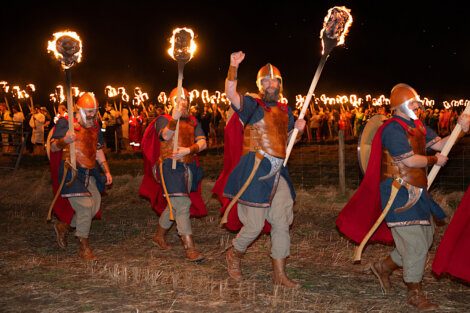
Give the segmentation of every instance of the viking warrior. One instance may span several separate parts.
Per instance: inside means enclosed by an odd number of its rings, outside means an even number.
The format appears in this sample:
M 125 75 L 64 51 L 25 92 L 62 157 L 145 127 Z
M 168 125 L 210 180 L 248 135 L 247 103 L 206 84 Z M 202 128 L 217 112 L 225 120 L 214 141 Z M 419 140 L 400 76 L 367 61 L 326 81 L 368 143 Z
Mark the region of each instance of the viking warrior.
M 75 234 L 79 241 L 79 256 L 87 261 L 96 259 L 88 240 L 92 219 L 100 217 L 101 194 L 104 190 L 105 185 L 111 185 L 112 177 L 102 148 L 104 144 L 99 125 L 96 119 L 98 107 L 96 99 L 92 93 L 84 93 L 77 102 L 78 113 L 74 122 L 74 132 L 69 131 L 67 118 L 72 118 L 72 116 L 59 118 L 53 131 L 50 144 L 51 173 L 54 192 L 60 192 L 60 197 L 55 201 L 53 210 L 57 220 L 54 225 L 59 247 L 65 249 L 67 245 L 67 234 L 72 226 L 76 229 Z M 70 168 L 70 154 L 69 145 L 75 141 L 76 169 Z M 100 173 L 104 171 L 105 177 Z
M 436 164 L 444 167 L 448 158 L 440 153 L 433 154 L 430 150 L 441 151 L 448 138 L 440 139 L 432 129 L 422 124 L 416 114 L 421 104 L 418 94 L 413 88 L 405 84 L 398 84 L 391 91 L 390 102 L 394 115 L 379 128 L 373 139 L 370 157 L 364 179 L 355 194 L 341 212 L 337 220 L 338 229 L 358 244 L 380 213 L 380 207 L 385 208 L 390 201 L 390 210 L 385 217 L 386 225 L 382 224 L 371 240 L 395 244 L 395 249 L 385 259 L 371 264 L 371 270 L 377 277 L 384 293 L 391 292 L 390 274 L 399 267 L 403 267 L 403 279 L 408 289 L 407 302 L 419 309 L 434 309 L 439 307 L 427 299 L 422 290 L 421 284 L 426 263 L 428 251 L 433 241 L 434 228 L 431 218 L 441 221 L 445 219 L 445 214 L 439 205 L 432 199 L 427 191 L 427 167 Z M 459 122 L 464 126 L 464 120 L 468 120 L 469 115 L 463 115 Z
M 301 286 L 287 277 L 285 271 L 286 258 L 290 255 L 290 242 L 289 227 L 293 220 L 293 202 L 295 198 L 295 192 L 287 170 L 282 164 L 286 155 L 286 145 L 291 131 L 296 127 L 300 132 L 299 139 L 306 123 L 303 119 L 295 121 L 291 109 L 285 104 L 279 102 L 282 91 L 282 79 L 280 71 L 274 65 L 268 64 L 259 69 L 256 82 L 260 93 L 243 95 L 237 93 L 237 70 L 246 55 L 240 51 L 231 54 L 229 71 L 225 84 L 225 91 L 235 113 L 231 117 L 225 130 L 224 169 L 213 190 L 223 202 L 223 211 L 227 209 L 228 199 L 239 201 L 228 214 L 227 228 L 231 230 L 240 230 L 226 254 L 228 275 L 237 281 L 243 277 L 240 266 L 241 259 L 248 247 L 259 235 L 264 230 L 270 232 L 272 245 L 271 250 L 274 283 L 296 289 Z
M 177 93 L 177 87 L 170 94 L 169 100 L 173 107 L 172 115 L 160 115 L 146 130 L 142 142 L 142 146 L 144 158 L 144 176 L 139 193 L 150 200 L 153 208 L 160 216 L 155 234 L 152 240 L 153 244 L 163 250 L 172 249 L 164 237 L 175 221 L 178 233 L 183 243 L 187 260 L 192 261 L 203 261 L 203 256 L 196 248 L 193 239 L 190 216 L 201 217 L 207 215 L 207 210 L 201 196 L 202 169 L 199 165 L 197 154 L 206 148 L 206 139 L 200 125 L 194 116 L 189 115 L 189 93 L 184 89 L 184 93 L 178 102 L 176 101 Z M 173 149 L 178 118 L 179 120 L 178 147 L 176 151 Z M 172 159 L 177 160 L 175 169 L 172 169 Z

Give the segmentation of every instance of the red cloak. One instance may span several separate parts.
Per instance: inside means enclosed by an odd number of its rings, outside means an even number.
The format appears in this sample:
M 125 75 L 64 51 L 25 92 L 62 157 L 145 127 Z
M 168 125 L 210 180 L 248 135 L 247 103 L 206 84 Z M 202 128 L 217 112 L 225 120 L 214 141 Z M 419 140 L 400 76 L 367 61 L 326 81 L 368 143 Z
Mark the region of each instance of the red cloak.
M 142 150 L 144 165 L 144 173 L 142 182 L 139 189 L 139 195 L 149 200 L 152 208 L 159 216 L 164 211 L 167 205 L 167 202 L 164 196 L 164 192 L 161 184 L 154 179 L 152 172 L 152 168 L 157 162 L 160 156 L 160 141 L 154 125 L 155 119 L 148 124 L 142 139 Z M 201 217 L 207 215 L 207 208 L 202 198 L 201 191 L 202 187 L 200 182 L 195 192 L 191 192 L 189 196 L 191 201 L 190 214 L 191 217 Z M 162 115 L 169 120 L 172 117 L 168 115 Z M 198 121 L 192 116 L 189 117 L 195 122 Z M 199 160 L 196 156 L 197 165 L 199 166 Z
M 437 250 L 432 266 L 433 272 L 438 276 L 447 273 L 451 275 L 464 280 L 470 283 L 470 185 L 463 198 L 442 238 L 441 242 Z
M 340 213 L 336 221 L 336 224 L 340 232 L 353 241 L 358 244 L 360 243 L 382 213 L 380 190 L 381 168 L 382 146 L 382 134 L 384 127 L 393 121 L 399 122 L 403 126 L 400 119 L 390 118 L 377 130 L 372 143 L 369 161 L 365 175 L 358 189 Z M 370 242 L 378 242 L 386 244 L 393 244 L 393 238 L 390 230 L 383 221 L 382 223 L 370 239 Z

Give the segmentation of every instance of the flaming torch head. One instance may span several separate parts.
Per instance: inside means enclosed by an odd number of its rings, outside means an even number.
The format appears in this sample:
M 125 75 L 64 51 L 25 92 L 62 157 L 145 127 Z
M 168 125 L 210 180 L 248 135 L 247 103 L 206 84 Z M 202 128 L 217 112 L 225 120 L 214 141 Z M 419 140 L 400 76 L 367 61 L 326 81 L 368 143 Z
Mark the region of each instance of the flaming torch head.
M 9 89 L 8 82 L 4 81 L 2 81 L 0 82 L 0 86 L 1 90 L 0 91 L 3 93 L 8 93 Z
M 30 93 L 35 92 L 35 85 L 33 84 L 27 84 L 26 87 L 26 92 L 27 90 L 28 94 L 32 94 Z
M 171 46 L 168 50 L 169 55 L 174 59 L 179 62 L 187 63 L 193 56 L 196 49 L 196 44 L 194 40 L 194 33 L 191 29 L 187 28 L 177 28 L 173 30 L 173 35 L 170 40 Z
M 62 32 L 53 33 L 54 39 L 48 42 L 48 47 L 47 49 L 49 53 L 53 53 L 55 58 L 59 61 L 64 69 L 70 68 L 76 63 L 80 63 L 82 55 L 82 43 L 79 36 L 75 32 L 67 31 Z
M 338 45 L 344 44 L 344 41 L 353 20 L 351 15 L 350 10 L 343 6 L 341 7 L 336 6 L 328 10 L 328 13 L 324 20 L 323 28 L 320 33 L 320 37 L 322 40 L 322 54 L 329 54 L 334 47 Z

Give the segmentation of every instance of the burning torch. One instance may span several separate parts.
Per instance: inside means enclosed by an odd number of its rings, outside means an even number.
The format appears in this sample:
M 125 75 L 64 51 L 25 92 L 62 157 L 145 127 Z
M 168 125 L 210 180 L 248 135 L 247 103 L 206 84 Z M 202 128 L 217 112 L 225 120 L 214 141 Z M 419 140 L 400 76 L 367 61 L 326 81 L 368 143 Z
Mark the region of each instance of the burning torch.
M 178 62 L 178 77 L 177 92 L 176 103 L 178 103 L 183 93 L 182 83 L 183 79 L 183 73 L 185 64 L 191 60 L 196 49 L 196 44 L 194 40 L 194 33 L 191 29 L 187 28 L 177 28 L 173 30 L 173 35 L 170 40 L 171 46 L 168 50 L 169 55 Z M 179 119 L 178 119 L 174 136 L 173 143 L 173 150 L 174 154 L 177 151 L 178 147 L 179 123 Z M 172 164 L 172 169 L 176 169 L 176 161 L 177 160 L 173 159 Z
M 114 105 L 114 109 L 118 112 L 115 99 L 118 94 L 115 88 L 110 85 L 109 85 L 105 87 L 105 93 L 107 97 L 107 103 L 112 100 Z M 120 109 L 119 111 L 121 111 Z
M 330 53 L 335 46 L 343 44 L 349 28 L 351 25 L 353 20 L 349 8 L 336 6 L 328 10 L 328 13 L 324 20 L 323 28 L 320 33 L 320 37 L 322 40 L 322 55 L 309 89 L 307 96 L 306 96 L 300 113 L 298 118 L 303 119 L 321 74 L 323 68 Z M 286 157 L 283 165 L 286 166 L 288 160 L 298 133 L 298 129 L 294 128 L 294 129 L 289 141 L 286 152 Z
M 30 112 L 32 112 L 34 107 L 33 94 L 34 93 L 36 89 L 34 84 L 27 84 L 26 87 L 26 91 L 29 96 L 30 104 L 29 108 Z
M 74 131 L 73 122 L 74 118 L 73 109 L 73 100 L 71 90 L 71 68 L 77 63 L 81 62 L 82 52 L 82 43 L 77 33 L 72 31 L 66 31 L 62 32 L 53 33 L 53 38 L 50 42 L 49 40 L 47 49 L 49 53 L 53 53 L 54 57 L 60 62 L 61 66 L 65 73 L 65 84 L 67 103 L 67 110 L 69 114 L 68 122 L 69 126 L 69 131 L 73 133 Z M 75 144 L 73 141 L 70 145 L 70 165 L 73 170 L 76 171 L 76 165 Z
M 3 94 L 5 103 L 8 111 L 11 112 L 10 109 L 8 99 L 8 94 L 7 96 L 10 86 L 9 88 L 8 82 L 4 81 L 2 81 L 1 80 L 0 85 L 2 89 Z

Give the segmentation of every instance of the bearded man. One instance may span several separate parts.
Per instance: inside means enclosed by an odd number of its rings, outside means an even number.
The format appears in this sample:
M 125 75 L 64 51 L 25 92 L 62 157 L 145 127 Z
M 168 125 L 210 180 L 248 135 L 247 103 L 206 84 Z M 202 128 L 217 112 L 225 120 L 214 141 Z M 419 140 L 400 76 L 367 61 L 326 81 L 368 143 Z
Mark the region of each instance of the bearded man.
M 101 194 L 106 186 L 112 184 L 112 178 L 103 149 L 104 144 L 102 134 L 96 118 L 97 114 L 98 104 L 93 94 L 88 92 L 82 95 L 77 101 L 78 113 L 74 122 L 74 132 L 69 132 L 68 127 L 68 117 L 60 117 L 53 131 L 50 144 L 51 173 L 54 191 L 57 192 L 60 180 L 65 179 L 58 198 L 53 209 L 57 220 L 54 225 L 59 247 L 65 249 L 67 245 L 67 235 L 71 227 L 75 227 L 75 235 L 79 241 L 79 256 L 85 260 L 95 260 L 96 257 L 89 245 L 88 239 L 93 218 L 98 217 L 101 203 Z M 76 173 L 73 169 L 69 169 L 70 151 L 69 147 L 71 142 L 75 142 L 76 164 Z M 106 176 L 100 175 L 102 170 Z
M 228 177 L 219 179 L 213 191 L 217 194 L 217 189 L 222 190 L 218 184 L 224 180 L 223 196 L 230 199 L 236 196 L 252 172 L 255 172 L 253 178 L 244 192 L 239 198 L 236 209 L 232 210 L 228 218 L 227 228 L 235 230 L 233 219 L 239 220 L 241 229 L 226 254 L 227 269 L 229 276 L 236 280 L 240 280 L 242 276 L 240 265 L 241 259 L 248 247 L 259 235 L 262 231 L 270 228 L 271 242 L 271 254 L 273 270 L 273 283 L 291 288 L 297 288 L 301 286 L 287 277 L 285 271 L 286 258 L 290 255 L 290 239 L 289 228 L 293 220 L 293 205 L 295 197 L 295 192 L 286 167 L 281 165 L 286 155 L 286 147 L 290 134 L 294 127 L 299 129 L 299 139 L 305 126 L 305 119 L 295 121 L 291 110 L 287 105 L 280 102 L 282 90 L 282 78 L 279 70 L 274 66 L 268 63 L 259 70 L 256 82 L 259 90 L 259 94 L 252 94 L 242 95 L 237 92 L 237 72 L 239 64 L 243 61 L 245 54 L 241 51 L 231 54 L 229 71 L 225 84 L 225 91 L 235 113 L 230 119 L 226 129 L 228 135 L 233 125 L 241 125 L 241 130 L 232 133 L 230 138 L 226 138 L 225 157 L 230 145 L 236 144 L 238 136 L 243 132 L 243 143 L 232 151 L 243 151 L 238 162 L 234 168 L 226 172 Z M 280 171 L 270 171 L 274 163 L 280 165 Z M 257 170 L 254 164 L 256 159 L 262 159 Z M 224 158 L 224 169 L 229 162 Z M 271 225 L 265 228 L 265 220 Z
M 173 108 L 172 115 L 161 115 L 147 128 L 142 141 L 142 146 L 144 158 L 144 177 L 139 191 L 140 195 L 149 199 L 155 212 L 160 215 L 156 232 L 152 239 L 154 245 L 163 250 L 171 249 L 170 245 L 164 237 L 175 221 L 177 229 L 185 250 L 186 259 L 193 262 L 198 262 L 204 259 L 203 254 L 196 249 L 193 237 L 190 216 L 198 217 L 207 215 L 207 209 L 201 195 L 201 182 L 203 173 L 196 155 L 207 147 L 206 139 L 200 124 L 195 117 L 189 114 L 189 93 L 183 88 L 183 95 L 177 100 L 177 87 L 170 93 L 169 101 Z M 173 151 L 176 129 L 179 119 L 179 128 L 177 150 Z M 173 160 L 176 160 L 176 168 L 172 168 Z

